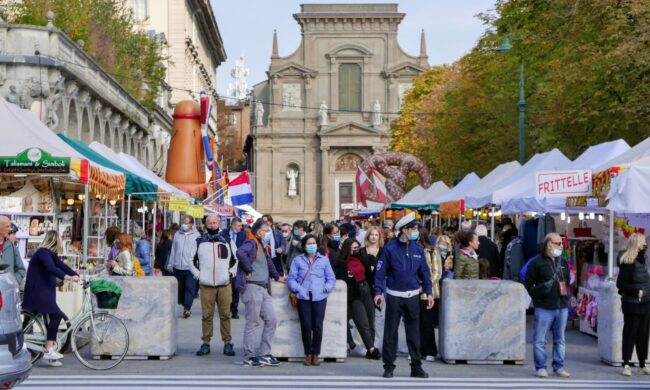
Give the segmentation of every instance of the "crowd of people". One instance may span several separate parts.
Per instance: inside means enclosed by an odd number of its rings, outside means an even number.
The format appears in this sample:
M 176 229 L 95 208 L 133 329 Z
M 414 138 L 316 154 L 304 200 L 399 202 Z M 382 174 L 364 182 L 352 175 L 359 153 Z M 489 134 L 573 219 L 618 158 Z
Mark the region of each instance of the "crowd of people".
M 571 376 L 564 367 L 565 349 L 565 331 L 568 315 L 570 267 L 563 255 L 564 244 L 561 236 L 554 232 L 547 234 L 537 256 L 526 261 L 521 254 L 521 241 L 514 224 L 507 218 L 501 221 L 500 247 L 487 237 L 487 227 L 480 224 L 473 229 L 468 221 L 462 223 L 458 231 L 448 227 L 429 230 L 420 224 L 412 212 L 396 222 L 391 219 L 360 222 L 346 216 L 327 224 L 299 220 L 291 224 L 274 222 L 272 216 L 266 214 L 249 227 L 234 217 L 225 230 L 219 215 L 208 215 L 199 227 L 189 214 L 182 217 L 181 223 L 164 230 L 153 253 L 144 231 L 136 228 L 134 245 L 131 235 L 110 226 L 105 235 L 108 247 L 105 264 L 107 274 L 124 276 L 146 276 L 159 274 L 176 277 L 178 284 L 178 304 L 182 306 L 182 318 L 190 318 L 195 298 L 200 297 L 202 320 L 202 342 L 196 354 L 201 357 L 210 354 L 215 308 L 218 312 L 224 356 L 235 356 L 230 319 L 239 318 L 239 302 L 243 303 L 245 320 L 243 341 L 244 365 L 255 367 L 280 365 L 270 351 L 277 324 L 271 297 L 271 280 L 288 284 L 290 304 L 298 310 L 305 365 L 319 366 L 327 300 L 339 279 L 347 286 L 347 316 L 362 341 L 366 359 L 383 360 L 385 378 L 393 377 L 397 352 L 398 328 L 404 324 L 412 377 L 425 378 L 429 376 L 422 368 L 422 361 L 435 361 L 439 354 L 436 337 L 443 279 L 507 279 L 523 283 L 533 301 L 534 313 L 533 356 L 537 377 L 548 377 L 546 343 L 550 332 L 553 339 L 552 370 L 559 377 Z M 8 218 L 0 216 L 0 250 L 2 261 L 24 286 L 23 309 L 48 315 L 46 359 L 56 363 L 62 356 L 51 348 L 63 314 L 56 304 L 56 278 L 78 280 L 78 274 L 60 261 L 61 241 L 56 232 L 48 232 L 40 248 L 33 254 L 27 274 L 12 239 L 16 232 Z M 632 375 L 630 363 L 635 346 L 641 372 L 650 376 L 650 369 L 645 366 L 650 334 L 650 276 L 645 265 L 647 244 L 643 234 L 632 234 L 619 259 L 620 272 L 617 280 L 624 316 L 623 343 L 624 376 Z M 384 310 L 383 345 L 375 345 L 377 310 Z M 347 328 L 348 351 L 357 349 L 351 326 Z

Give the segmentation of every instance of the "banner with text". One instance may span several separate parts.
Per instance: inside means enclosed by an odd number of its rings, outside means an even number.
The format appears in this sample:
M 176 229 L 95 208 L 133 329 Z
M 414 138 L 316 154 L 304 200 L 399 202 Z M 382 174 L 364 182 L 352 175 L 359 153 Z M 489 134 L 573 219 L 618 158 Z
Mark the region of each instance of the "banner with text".
M 592 170 L 571 170 L 569 171 L 549 171 L 536 173 L 536 198 L 542 198 L 564 197 L 573 196 L 592 196 Z

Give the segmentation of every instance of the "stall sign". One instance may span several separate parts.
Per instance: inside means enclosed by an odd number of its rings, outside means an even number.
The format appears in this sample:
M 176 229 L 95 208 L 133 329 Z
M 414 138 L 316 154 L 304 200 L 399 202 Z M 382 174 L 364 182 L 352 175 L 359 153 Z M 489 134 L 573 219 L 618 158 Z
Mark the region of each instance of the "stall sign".
M 545 171 L 536 173 L 536 198 L 566 197 L 571 196 L 588 196 L 592 195 L 592 170 L 571 170 L 569 171 Z
M 171 211 L 177 211 L 184 212 L 189 208 L 190 204 L 188 199 L 183 197 L 171 197 L 170 200 L 168 209 Z
M 186 209 L 186 214 L 191 216 L 195 218 L 203 218 L 204 216 L 204 209 L 203 205 L 191 205 Z
M 0 173 L 11 174 L 69 174 L 70 170 L 70 158 L 66 157 L 54 157 L 45 151 L 39 148 L 29 148 L 15 156 L 0 157 Z
M 219 215 L 224 216 L 230 216 L 234 215 L 235 211 L 234 207 L 229 205 L 220 205 L 215 208 L 216 211 Z

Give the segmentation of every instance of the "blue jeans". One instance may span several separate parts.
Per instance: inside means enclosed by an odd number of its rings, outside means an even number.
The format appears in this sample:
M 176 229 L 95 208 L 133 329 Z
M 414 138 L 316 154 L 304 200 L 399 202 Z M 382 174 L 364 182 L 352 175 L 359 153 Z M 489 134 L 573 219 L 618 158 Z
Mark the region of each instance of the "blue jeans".
M 535 308 L 535 325 L 533 347 L 533 353 L 535 366 L 536 370 L 546 368 L 547 355 L 546 348 L 547 337 L 550 330 L 553 336 L 553 361 L 552 366 L 554 371 L 557 371 L 564 367 L 565 347 L 565 329 L 567 324 L 568 312 L 568 308 L 552 310 L 539 308 Z

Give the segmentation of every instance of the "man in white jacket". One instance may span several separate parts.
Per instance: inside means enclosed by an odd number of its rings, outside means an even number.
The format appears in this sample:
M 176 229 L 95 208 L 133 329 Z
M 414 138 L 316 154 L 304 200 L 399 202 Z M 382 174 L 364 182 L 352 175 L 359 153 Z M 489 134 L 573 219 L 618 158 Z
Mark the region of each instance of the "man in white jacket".
M 232 292 L 230 284 L 231 277 L 235 275 L 237 268 L 234 243 L 228 237 L 221 234 L 219 230 L 220 220 L 218 215 L 213 214 L 206 217 L 206 231 L 197 241 L 197 250 L 194 264 L 190 269 L 195 279 L 198 279 L 202 311 L 202 344 L 196 355 L 203 356 L 210 354 L 210 342 L 213 335 L 213 321 L 216 304 L 219 313 L 221 338 L 224 344 L 223 353 L 228 356 L 235 356 L 234 347 L 232 343 L 230 311 L 232 299 Z

